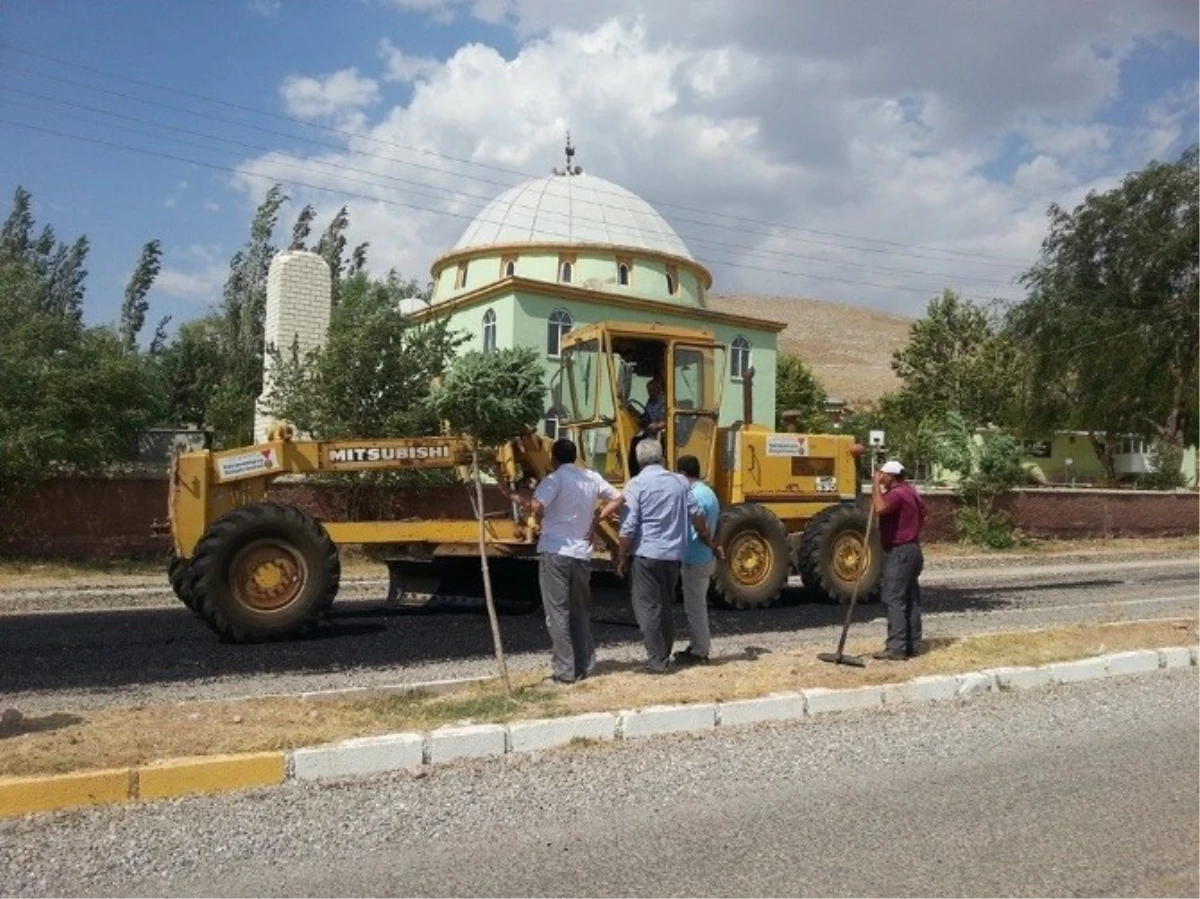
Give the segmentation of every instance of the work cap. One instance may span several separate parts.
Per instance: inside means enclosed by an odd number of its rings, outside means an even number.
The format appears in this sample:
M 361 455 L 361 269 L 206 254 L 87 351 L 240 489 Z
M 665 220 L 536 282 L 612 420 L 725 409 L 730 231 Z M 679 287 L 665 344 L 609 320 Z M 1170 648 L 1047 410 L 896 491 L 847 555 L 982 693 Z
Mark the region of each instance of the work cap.
M 880 467 L 881 472 L 893 475 L 898 475 L 903 474 L 904 468 L 901 463 L 895 460 L 889 460 Z

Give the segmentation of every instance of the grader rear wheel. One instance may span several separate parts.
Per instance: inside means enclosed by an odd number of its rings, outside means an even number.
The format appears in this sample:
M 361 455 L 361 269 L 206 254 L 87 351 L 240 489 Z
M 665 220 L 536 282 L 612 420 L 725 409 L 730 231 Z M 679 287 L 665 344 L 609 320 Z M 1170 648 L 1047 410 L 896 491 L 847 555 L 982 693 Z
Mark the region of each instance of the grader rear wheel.
M 873 531 L 869 544 L 865 538 L 867 514 L 852 506 L 831 506 L 812 518 L 806 527 L 799 554 L 801 577 L 807 587 L 818 590 L 832 602 L 847 603 L 859 578 L 858 601 L 868 602 L 878 600 L 882 576 L 883 553 L 877 530 Z
M 328 610 L 337 593 L 340 579 L 340 562 L 337 549 L 319 523 L 299 508 L 273 503 L 259 503 L 233 510 L 212 525 L 198 544 L 190 566 L 189 590 L 196 600 L 199 614 L 225 641 L 244 643 L 286 639 L 313 628 Z
M 168 554 L 168 578 L 173 591 L 179 600 L 190 610 L 194 613 L 198 613 L 197 604 L 189 587 L 190 575 L 190 567 L 188 561 L 179 557 L 173 549 Z
M 725 548 L 726 560 L 717 566 L 715 582 L 716 595 L 722 603 L 733 608 L 744 609 L 768 607 L 777 599 L 787 580 L 789 564 L 789 551 L 786 529 L 775 515 L 760 505 L 748 503 L 731 507 L 722 514 L 717 528 L 717 542 Z

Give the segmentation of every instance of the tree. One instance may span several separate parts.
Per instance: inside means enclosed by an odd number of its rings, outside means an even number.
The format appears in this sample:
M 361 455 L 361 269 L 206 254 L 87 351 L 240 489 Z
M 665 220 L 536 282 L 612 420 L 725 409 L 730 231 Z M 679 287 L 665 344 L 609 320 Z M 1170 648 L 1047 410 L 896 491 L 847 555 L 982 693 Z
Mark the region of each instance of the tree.
M 463 337 L 450 331 L 446 320 L 421 324 L 398 312 L 399 301 L 414 294 L 415 282 L 405 282 L 394 274 L 375 282 L 360 274 L 346 283 L 341 302 L 333 308 L 325 345 L 302 355 L 293 349 L 273 351 L 273 390 L 267 401 L 269 413 L 323 439 L 393 437 L 437 433 L 438 419 L 426 403 L 434 380 L 443 375 Z
M 119 332 L 122 342 L 128 351 L 135 351 L 137 344 L 137 339 L 144 325 L 149 305 L 147 296 L 160 270 L 161 264 L 161 241 L 153 240 L 144 245 L 138 261 L 126 287 L 121 310 Z
M 340 299 L 341 286 L 346 273 L 346 264 L 343 259 L 347 242 L 344 234 L 349 224 L 347 208 L 343 206 L 330 222 L 319 239 L 314 251 L 324 259 L 330 267 L 332 284 L 333 302 L 335 306 Z M 357 264 L 355 269 L 362 269 Z
M 1145 169 L 1129 174 L 1118 187 L 1103 193 L 1091 193 L 1070 212 L 1055 204 L 1049 208 L 1049 233 L 1043 242 L 1039 261 L 1021 278 L 1029 297 L 1009 312 L 1008 331 L 1028 347 L 1027 377 L 1022 392 L 1022 417 L 1028 429 L 1070 428 L 1089 431 L 1110 478 L 1116 477 L 1113 464 L 1118 441 L 1124 432 L 1157 439 L 1178 450 L 1200 437 L 1197 389 L 1200 318 L 1195 301 L 1200 287 L 1200 222 L 1197 146 L 1192 146 L 1174 163 L 1151 162 Z
M 288 250 L 306 250 L 306 241 L 311 231 L 312 222 L 315 217 L 315 209 L 310 205 L 306 205 L 299 214 L 293 227 L 292 238 Z
M 12 211 L 0 236 L 0 436 L 0 478 L 9 483 L 28 483 L 59 471 L 90 471 L 133 458 L 138 434 L 162 413 L 163 390 L 151 360 L 127 353 L 113 328 L 85 328 L 81 322 L 87 240 L 81 237 L 69 246 L 55 241 L 53 229 L 47 225 L 36 240 L 28 239 L 34 228 L 28 193 L 18 189 Z
M 486 545 L 485 515 L 479 455 L 482 449 L 506 442 L 533 429 L 541 417 L 547 399 L 541 359 L 534 349 L 522 347 L 487 353 L 471 352 L 460 357 L 450 369 L 440 386 L 431 395 L 430 406 L 452 431 L 466 435 L 472 450 L 472 469 L 479 526 L 479 549 L 486 601 L 500 675 L 507 694 L 511 692 L 492 592 Z
M 1015 387 L 1013 371 L 1015 348 L 984 309 L 948 289 L 928 303 L 925 317 L 911 325 L 908 343 L 893 355 L 892 368 L 904 383 L 894 404 L 918 419 L 941 416 L 951 409 L 957 410 L 973 425 L 1000 424 L 1007 418 Z
M 830 429 L 825 413 L 827 394 L 811 371 L 796 354 L 782 353 L 778 356 L 776 374 L 776 427 L 781 430 L 784 426 L 783 412 L 799 412 L 796 424 L 801 432 L 821 432 Z

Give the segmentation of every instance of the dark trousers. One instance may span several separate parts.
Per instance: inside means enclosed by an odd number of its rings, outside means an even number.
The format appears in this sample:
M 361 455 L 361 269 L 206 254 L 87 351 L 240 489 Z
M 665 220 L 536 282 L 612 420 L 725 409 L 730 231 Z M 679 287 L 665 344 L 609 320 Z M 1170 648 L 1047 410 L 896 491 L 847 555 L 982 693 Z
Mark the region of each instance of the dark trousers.
M 560 681 L 572 681 L 590 674 L 595 665 L 595 651 L 590 622 L 590 562 L 550 553 L 541 553 L 539 557 L 539 580 L 552 651 L 552 675 Z
M 631 601 L 636 619 L 641 630 L 647 655 L 647 667 L 657 671 L 665 670 L 671 655 L 674 639 L 674 627 L 673 606 L 676 588 L 680 573 L 680 562 L 659 560 L 635 556 L 632 561 L 631 576 Z
M 882 600 L 887 610 L 888 630 L 886 649 L 891 652 L 901 654 L 915 654 L 919 650 L 922 638 L 919 578 L 923 568 L 923 556 L 919 543 L 910 543 L 896 546 L 885 552 L 882 582 Z

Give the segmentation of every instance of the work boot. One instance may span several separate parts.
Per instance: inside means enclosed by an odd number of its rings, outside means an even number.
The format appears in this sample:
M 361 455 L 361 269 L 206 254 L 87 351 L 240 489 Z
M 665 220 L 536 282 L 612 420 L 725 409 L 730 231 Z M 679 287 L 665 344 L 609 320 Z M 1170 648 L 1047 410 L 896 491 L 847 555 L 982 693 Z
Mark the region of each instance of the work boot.
M 906 661 L 908 657 L 905 653 L 899 653 L 884 649 L 871 654 L 873 659 L 883 661 Z
M 683 650 L 679 651 L 674 654 L 674 659 L 675 663 L 681 666 L 702 665 L 708 664 L 708 657 L 695 653 L 690 646 Z

